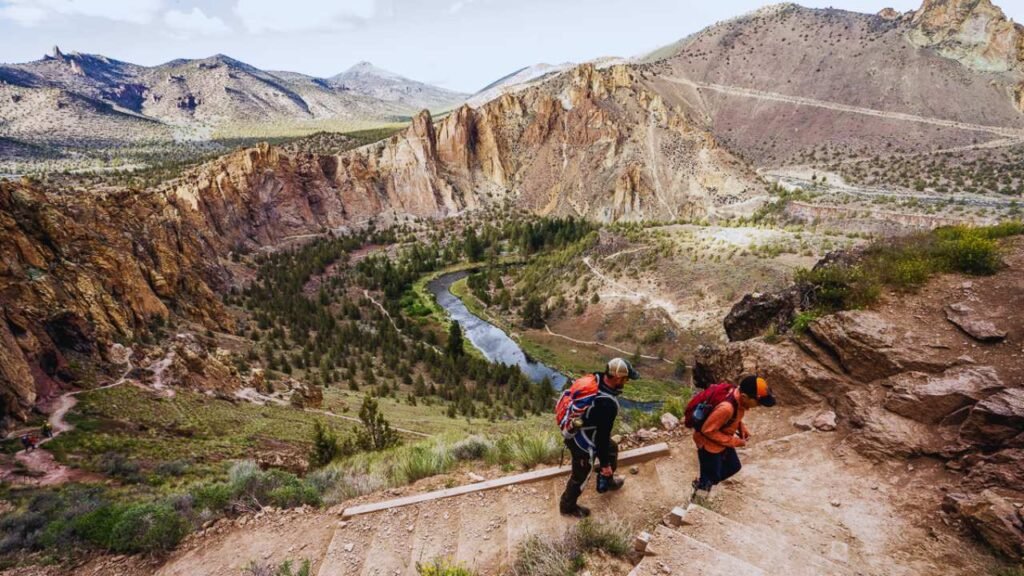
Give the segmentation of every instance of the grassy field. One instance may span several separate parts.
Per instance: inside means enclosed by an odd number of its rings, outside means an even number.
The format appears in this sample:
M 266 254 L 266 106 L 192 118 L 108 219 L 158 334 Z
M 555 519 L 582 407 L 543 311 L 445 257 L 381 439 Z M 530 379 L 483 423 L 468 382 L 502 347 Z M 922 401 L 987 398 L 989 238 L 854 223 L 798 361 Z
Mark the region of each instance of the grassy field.
M 411 405 L 406 399 L 406 393 L 399 393 L 398 398 L 384 397 L 378 399 L 380 411 L 393 425 L 433 435 L 456 434 L 495 433 L 499 434 L 517 429 L 543 430 L 547 426 L 549 419 L 547 415 L 531 416 L 524 419 L 492 422 L 482 418 L 451 418 L 447 416 L 447 406 L 439 402 L 429 405 L 419 398 L 416 406 Z M 361 393 L 334 387 L 325 390 L 324 409 L 348 416 L 357 416 L 362 397 Z
M 102 471 L 111 454 L 121 455 L 139 464 L 143 472 L 157 469 L 169 462 L 185 462 L 199 474 L 220 470 L 223 462 L 235 459 L 250 458 L 259 452 L 305 453 L 311 439 L 314 420 L 321 419 L 339 433 L 346 433 L 357 424 L 337 419 L 332 419 L 284 406 L 261 406 L 244 401 L 233 402 L 187 391 L 180 391 L 172 398 L 158 398 L 131 385 L 79 394 L 79 403 L 67 418 L 76 429 L 63 434 L 47 445 L 59 461 L 89 469 Z

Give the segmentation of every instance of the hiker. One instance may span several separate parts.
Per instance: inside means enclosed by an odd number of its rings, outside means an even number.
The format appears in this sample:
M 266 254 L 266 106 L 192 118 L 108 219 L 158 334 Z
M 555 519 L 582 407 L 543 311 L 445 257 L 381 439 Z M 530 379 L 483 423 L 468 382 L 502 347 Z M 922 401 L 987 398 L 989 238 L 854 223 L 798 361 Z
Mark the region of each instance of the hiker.
M 53 437 L 53 429 L 51 424 L 47 420 L 41 427 L 41 433 L 44 437 L 49 439 Z
M 30 452 L 36 448 L 37 440 L 35 436 L 30 434 L 26 434 L 22 436 L 21 441 L 25 451 Z
M 572 459 L 572 471 L 560 500 L 560 510 L 562 514 L 582 518 L 590 515 L 590 510 L 577 503 L 594 466 L 594 458 L 598 461 L 597 491 L 601 493 L 622 488 L 625 479 L 614 474 L 617 467 L 618 447 L 611 437 L 612 428 L 619 409 L 617 398 L 621 393 L 626 382 L 640 377 L 637 371 L 623 358 L 614 358 L 607 363 L 603 373 L 588 374 L 576 380 L 563 393 L 556 408 L 556 418 L 563 434 L 565 446 L 569 449 Z
M 743 422 L 745 411 L 760 406 L 770 407 L 775 405 L 775 400 L 765 379 L 752 375 L 741 376 L 739 386 L 724 382 L 710 386 L 692 399 L 687 407 L 685 425 L 694 429 L 693 439 L 697 447 L 700 475 L 692 484 L 694 497 L 700 489 L 709 494 L 712 487 L 736 474 L 742 468 L 735 448 L 744 447 L 751 434 Z

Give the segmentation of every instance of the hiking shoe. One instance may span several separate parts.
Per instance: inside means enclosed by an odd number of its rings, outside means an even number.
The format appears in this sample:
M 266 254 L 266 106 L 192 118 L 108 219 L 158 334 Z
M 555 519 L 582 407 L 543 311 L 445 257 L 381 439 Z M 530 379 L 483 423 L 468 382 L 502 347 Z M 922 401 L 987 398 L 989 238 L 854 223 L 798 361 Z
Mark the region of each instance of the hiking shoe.
M 590 509 L 586 507 L 578 505 L 571 506 L 573 507 L 560 506 L 560 513 L 563 515 L 579 518 L 587 518 L 591 513 Z
M 625 477 L 617 475 L 613 475 L 608 483 L 607 490 L 618 490 L 622 488 L 625 482 Z

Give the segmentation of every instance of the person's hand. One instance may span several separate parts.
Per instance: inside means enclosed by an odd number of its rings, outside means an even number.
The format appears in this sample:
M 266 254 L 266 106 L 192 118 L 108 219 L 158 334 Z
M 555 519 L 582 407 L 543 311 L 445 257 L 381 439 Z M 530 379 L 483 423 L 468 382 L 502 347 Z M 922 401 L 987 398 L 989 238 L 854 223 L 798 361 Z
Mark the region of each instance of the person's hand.
M 745 439 L 741 438 L 737 438 L 736 441 L 736 446 L 734 447 L 745 447 L 747 443 Z
M 600 474 L 607 477 L 611 477 L 613 474 L 613 470 L 611 466 L 606 466 L 600 469 Z
M 738 432 L 739 438 L 745 441 L 749 439 L 750 435 L 749 431 L 744 428 L 742 428 L 738 430 Z

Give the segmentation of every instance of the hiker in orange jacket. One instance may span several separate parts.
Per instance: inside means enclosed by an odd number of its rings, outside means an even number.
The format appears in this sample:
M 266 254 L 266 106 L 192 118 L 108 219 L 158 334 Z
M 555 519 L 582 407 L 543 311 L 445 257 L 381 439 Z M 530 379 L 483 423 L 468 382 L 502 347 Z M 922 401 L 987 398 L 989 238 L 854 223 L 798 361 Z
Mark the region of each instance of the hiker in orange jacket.
M 765 379 L 752 375 L 746 375 L 741 378 L 739 386 L 734 387 L 726 400 L 716 405 L 701 427 L 694 431 L 693 439 L 697 447 L 700 470 L 700 477 L 693 482 L 694 494 L 699 490 L 710 492 L 712 487 L 736 474 L 742 468 L 735 448 L 744 447 L 751 434 L 742 421 L 747 410 L 760 406 L 770 407 L 775 405 L 775 400 Z

